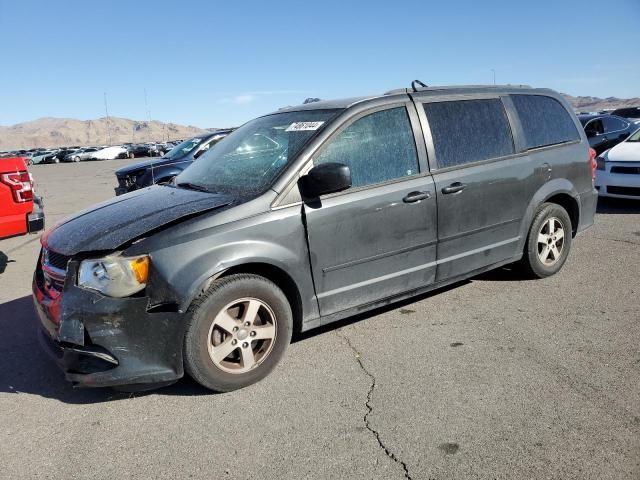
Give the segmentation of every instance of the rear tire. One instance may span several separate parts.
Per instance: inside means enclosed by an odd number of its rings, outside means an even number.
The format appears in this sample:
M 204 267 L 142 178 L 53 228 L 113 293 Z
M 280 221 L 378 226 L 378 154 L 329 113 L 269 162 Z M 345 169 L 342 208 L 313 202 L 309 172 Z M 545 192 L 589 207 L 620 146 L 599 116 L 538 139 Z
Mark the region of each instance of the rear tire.
M 530 227 L 521 264 L 525 274 L 532 278 L 544 278 L 555 274 L 562 268 L 569 254 L 572 241 L 572 226 L 570 218 L 565 209 L 558 204 L 550 203 L 545 203 L 538 210 Z
M 195 300 L 188 311 L 189 318 L 184 343 L 184 356 L 185 370 L 196 382 L 213 391 L 226 392 L 245 387 L 259 381 L 268 375 L 279 362 L 291 340 L 293 321 L 291 308 L 284 293 L 272 282 L 263 277 L 247 274 L 237 274 L 214 281 L 204 294 Z

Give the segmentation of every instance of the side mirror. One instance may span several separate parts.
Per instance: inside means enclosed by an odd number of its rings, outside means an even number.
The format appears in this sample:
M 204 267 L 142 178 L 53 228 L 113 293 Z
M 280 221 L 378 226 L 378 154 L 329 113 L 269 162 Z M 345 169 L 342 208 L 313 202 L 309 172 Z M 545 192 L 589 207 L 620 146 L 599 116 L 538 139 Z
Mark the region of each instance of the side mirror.
M 302 194 L 308 198 L 316 198 L 324 194 L 335 193 L 347 189 L 351 187 L 351 174 L 348 166 L 340 163 L 325 163 L 314 167 L 304 176 L 300 180 L 300 186 Z

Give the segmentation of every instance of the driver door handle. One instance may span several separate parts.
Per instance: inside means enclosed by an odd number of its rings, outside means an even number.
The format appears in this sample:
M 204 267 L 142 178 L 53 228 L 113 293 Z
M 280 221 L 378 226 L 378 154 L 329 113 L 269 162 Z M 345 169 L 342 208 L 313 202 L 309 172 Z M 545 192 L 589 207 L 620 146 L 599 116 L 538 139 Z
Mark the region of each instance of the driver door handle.
M 431 196 L 429 192 L 414 191 L 408 194 L 403 198 L 403 202 L 408 203 L 412 203 L 427 199 Z
M 466 186 L 466 184 L 459 182 L 455 182 L 450 185 L 446 187 L 442 188 L 442 193 L 445 194 L 451 194 L 461 192 Z

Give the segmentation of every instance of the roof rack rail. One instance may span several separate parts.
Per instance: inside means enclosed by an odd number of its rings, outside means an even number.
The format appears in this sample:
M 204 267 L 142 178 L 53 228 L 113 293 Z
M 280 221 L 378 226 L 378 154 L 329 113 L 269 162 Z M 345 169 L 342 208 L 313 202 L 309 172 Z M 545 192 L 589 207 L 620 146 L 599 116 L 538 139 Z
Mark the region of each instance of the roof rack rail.
M 416 92 L 418 91 L 418 87 L 417 86 L 424 88 L 428 88 L 428 85 L 427 85 L 421 81 L 416 79 L 411 82 L 411 87 L 414 92 Z
M 470 89 L 492 89 L 517 88 L 528 89 L 533 88 L 529 85 L 521 84 L 515 85 L 511 84 L 499 85 L 461 85 L 439 86 L 428 86 L 418 80 L 414 80 L 411 85 L 411 88 L 402 88 L 389 90 L 383 94 L 386 95 L 390 95 L 402 93 L 413 93 L 425 90 L 430 90 L 434 91 L 443 90 Z

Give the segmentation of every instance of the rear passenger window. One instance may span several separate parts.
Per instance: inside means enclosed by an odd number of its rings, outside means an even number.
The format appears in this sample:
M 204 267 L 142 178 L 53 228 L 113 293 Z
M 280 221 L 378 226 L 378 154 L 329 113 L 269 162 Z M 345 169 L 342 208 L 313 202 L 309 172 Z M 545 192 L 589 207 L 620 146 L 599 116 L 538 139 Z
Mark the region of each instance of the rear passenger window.
M 514 154 L 514 147 L 509 123 L 501 99 L 482 99 L 478 100 L 452 101 L 428 103 L 422 104 L 427 116 L 436 152 L 438 167 L 443 168 Z
M 415 144 L 411 127 L 405 107 L 399 107 L 370 114 L 357 120 L 334 138 L 322 152 L 314 158 L 314 165 L 333 162 L 342 163 L 350 167 L 353 187 L 360 187 L 384 182 L 399 178 L 419 174 L 419 169 Z
M 603 117 L 604 128 L 604 132 L 607 133 L 615 132 L 625 130 L 630 124 L 617 117 L 610 116 L 608 117 Z
M 512 100 L 519 117 L 524 132 L 526 149 L 531 149 L 580 139 L 579 134 L 571 117 L 562 104 L 553 98 L 539 95 L 511 95 Z

